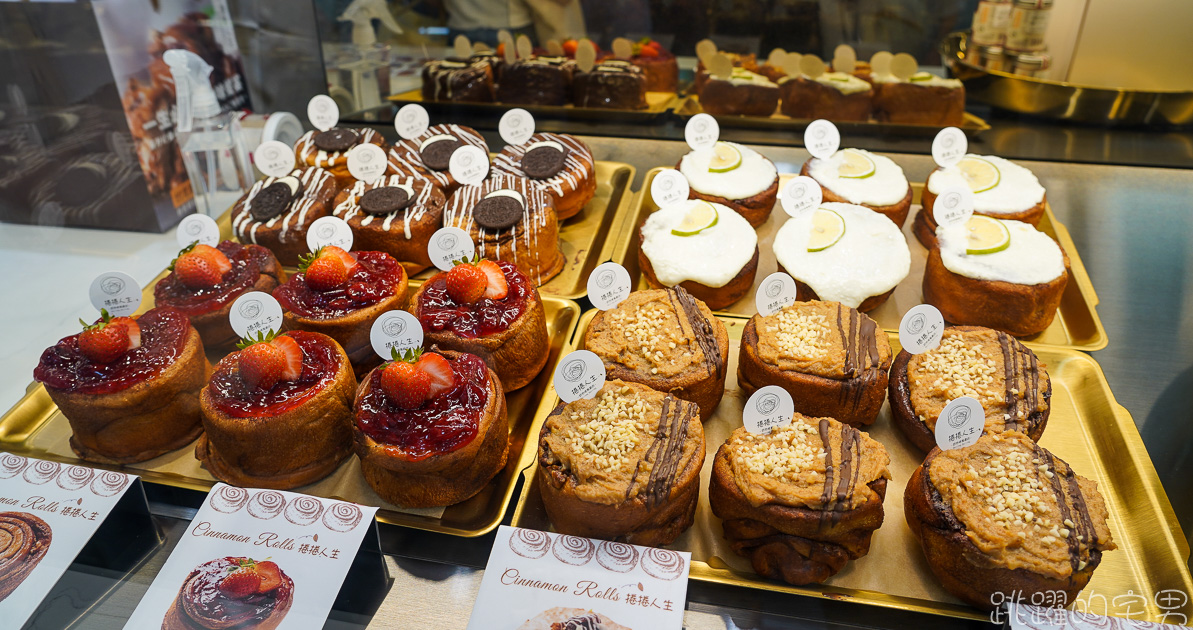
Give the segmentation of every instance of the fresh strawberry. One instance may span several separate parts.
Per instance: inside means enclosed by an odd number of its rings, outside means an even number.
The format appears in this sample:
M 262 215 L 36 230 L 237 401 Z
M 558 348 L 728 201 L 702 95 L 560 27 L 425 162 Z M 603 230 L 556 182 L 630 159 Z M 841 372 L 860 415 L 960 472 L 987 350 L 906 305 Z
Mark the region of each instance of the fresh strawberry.
M 639 56 L 645 58 L 655 58 L 661 56 L 661 51 L 657 44 L 651 43 L 642 45 L 642 46 L 638 53 Z
M 180 282 L 190 288 L 210 288 L 219 284 L 225 273 L 231 269 L 231 263 L 225 255 L 217 249 L 203 244 L 194 243 L 183 249 L 172 263 L 170 267 Z
M 325 246 L 313 253 L 301 258 L 299 269 L 304 275 L 304 279 L 307 286 L 316 291 L 326 291 L 342 287 L 348 280 L 349 273 L 357 264 L 356 258 L 350 253 L 336 246 Z
M 419 372 L 427 374 L 430 378 L 430 384 L 428 392 L 428 399 L 432 398 L 452 389 L 456 383 L 456 377 L 450 362 L 440 354 L 432 352 L 421 354 L 415 366 Z
M 141 347 L 141 331 L 138 324 L 133 318 L 127 317 L 117 317 L 112 320 L 112 324 L 123 326 L 128 339 L 128 348 L 129 350 Z
M 80 352 L 90 360 L 99 363 L 112 363 L 128 350 L 140 347 L 140 328 L 133 319 L 126 317 L 112 318 L 104 308 L 99 322 L 90 325 L 80 320 L 84 328 L 77 340 Z
M 347 271 L 352 271 L 358 263 L 357 259 L 355 255 L 343 249 L 336 246 L 326 246 L 321 249 L 323 256 L 334 256 L 339 259 Z
M 260 578 L 260 584 L 257 590 L 258 593 L 266 593 L 274 590 L 283 584 L 280 570 L 277 564 L 271 561 L 263 561 L 256 564 L 256 571 Z
M 504 42 L 500 42 L 497 46 L 496 51 L 496 56 L 504 58 L 505 44 Z
M 417 369 L 415 365 L 403 360 L 398 360 L 386 365 L 380 376 L 380 385 L 388 397 L 401 409 L 416 409 L 422 406 L 429 397 L 429 392 L 431 385 L 431 379 L 430 375 Z
M 213 265 L 221 276 L 231 269 L 232 265 L 230 261 L 223 252 L 214 247 L 203 244 L 195 244 L 192 251 L 192 254 L 200 256 L 206 259 Z
M 283 335 L 274 338 L 270 343 L 281 352 L 283 362 L 279 380 L 288 381 L 295 381 L 302 375 L 303 354 L 301 348 L 293 338 Z
M 578 47 L 578 40 L 574 39 L 568 39 L 563 42 L 562 47 L 565 55 L 570 58 L 574 58 Z
M 226 596 L 233 599 L 243 599 L 251 595 L 258 593 L 263 580 L 256 570 L 250 567 L 244 567 L 236 570 L 224 577 L 218 584 L 219 590 Z
M 508 285 L 503 272 L 499 265 L 490 260 L 482 260 L 476 265 L 484 274 L 486 278 L 486 286 L 483 297 L 495 300 L 502 299 L 508 295 Z
M 450 297 L 457 302 L 463 304 L 470 304 L 476 302 L 484 295 L 487 285 L 487 278 L 485 273 L 474 264 L 467 262 L 457 263 L 447 274 L 446 281 L 446 288 Z
M 280 381 L 295 381 L 301 376 L 303 355 L 300 347 L 294 339 L 287 336 L 274 337 L 272 332 L 269 336 L 261 332 L 256 340 L 246 339 L 238 344 L 241 349 L 239 356 L 238 371 L 242 379 L 249 387 L 270 390 Z

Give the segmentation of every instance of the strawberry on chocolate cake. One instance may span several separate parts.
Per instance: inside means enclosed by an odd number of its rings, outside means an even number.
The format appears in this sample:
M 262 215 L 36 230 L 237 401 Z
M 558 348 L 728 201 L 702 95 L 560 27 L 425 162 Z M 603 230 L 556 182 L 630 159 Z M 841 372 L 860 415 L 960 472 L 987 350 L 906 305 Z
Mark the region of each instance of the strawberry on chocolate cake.
M 307 251 L 306 232 L 316 219 L 329 215 L 338 189 L 335 177 L 328 171 L 318 168 L 301 168 L 284 177 L 268 177 L 255 183 L 232 208 L 232 226 L 234 235 L 240 242 L 261 245 L 271 250 L 282 265 L 298 265 L 298 258 Z

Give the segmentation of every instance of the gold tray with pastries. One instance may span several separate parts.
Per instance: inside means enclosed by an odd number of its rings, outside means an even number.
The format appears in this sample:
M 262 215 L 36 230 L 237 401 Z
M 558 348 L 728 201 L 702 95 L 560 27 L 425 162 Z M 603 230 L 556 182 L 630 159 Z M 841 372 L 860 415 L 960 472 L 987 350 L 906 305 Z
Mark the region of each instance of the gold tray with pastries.
M 648 123 L 656 121 L 674 107 L 679 98 L 675 92 L 645 92 L 646 109 L 634 109 L 580 107 L 569 104 L 563 106 L 543 105 L 525 105 L 491 102 L 425 101 L 419 88 L 388 96 L 388 100 L 399 106 L 409 103 L 420 103 L 433 115 L 457 118 L 471 116 L 497 116 L 511 108 L 520 107 L 543 119 L 563 119 L 594 122 L 629 123 Z
M 1107 335 L 1096 310 L 1099 300 L 1073 241 L 1064 225 L 1057 221 L 1048 204 L 1038 228 L 1058 242 L 1071 259 L 1071 278 L 1064 291 L 1056 317 L 1046 330 L 1023 340 L 1090 351 L 1102 349 L 1108 344 Z M 908 275 L 895 289 L 890 299 L 868 314 L 885 330 L 897 330 L 903 313 L 922 302 L 922 279 L 928 252 L 914 236 L 911 229 L 915 213 L 919 211 L 923 183 L 912 183 L 913 207 L 903 227 L 911 253 L 911 267 Z M 626 267 L 636 288 L 647 288 L 638 263 L 639 229 L 648 215 L 658 209 L 648 192 L 654 177 L 662 168 L 655 168 L 647 172 L 641 190 L 636 195 L 628 212 L 611 259 Z M 777 203 L 770 218 L 758 228 L 759 262 L 754 288 L 742 299 L 722 311 L 726 314 L 749 316 L 756 313 L 754 296 L 760 283 L 778 268 L 771 245 L 773 238 L 788 216 Z M 780 189 L 794 175 L 780 174 Z
M 1161 621 L 1165 612 L 1193 615 L 1193 603 L 1186 597 L 1179 610 L 1157 604 L 1156 595 L 1172 588 L 1188 594 L 1193 587 L 1188 564 L 1190 549 L 1130 414 L 1117 403 L 1099 365 L 1082 351 L 1028 342 L 1029 346 L 1047 367 L 1053 386 L 1049 424 L 1040 442 L 1080 474 L 1096 481 L 1109 509 L 1111 530 L 1118 549 L 1107 554 L 1072 608 L 1110 615 L 1105 603 L 1131 591 L 1147 601 L 1138 619 Z M 903 517 L 903 492 L 909 478 L 924 456 L 894 425 L 886 403 L 874 424 L 863 429 L 887 448 L 891 458 L 883 524 L 874 534 L 869 553 L 823 583 L 798 587 L 757 576 L 748 561 L 734 554 L 722 538 L 720 521 L 711 511 L 707 497 L 713 457 L 732 431 L 742 425 L 742 408 L 748 397 L 738 386 L 736 377 L 738 349 L 746 317 L 717 315 L 727 328 L 730 344 L 725 396 L 711 418 L 704 423 L 707 455 L 701 475 L 701 494 L 693 526 L 668 548 L 692 552 L 691 580 L 843 601 L 907 611 L 978 620 L 990 619 L 987 613 L 970 608 L 943 590 L 935 579 Z M 544 530 L 552 529 L 541 501 L 533 443 L 526 450 L 531 464 L 512 520 L 514 526 Z M 531 434 L 532 442 L 557 401 L 549 386 Z M 596 311 L 586 312 L 565 352 L 579 348 Z M 887 333 L 894 352 L 900 351 L 897 333 Z

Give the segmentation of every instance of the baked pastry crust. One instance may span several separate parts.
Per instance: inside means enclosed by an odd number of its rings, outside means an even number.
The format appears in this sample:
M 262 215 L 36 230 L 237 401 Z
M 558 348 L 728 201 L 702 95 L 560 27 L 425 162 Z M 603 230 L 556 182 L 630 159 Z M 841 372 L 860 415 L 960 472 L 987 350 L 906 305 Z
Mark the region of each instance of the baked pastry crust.
M 1060 276 L 1046 283 L 1034 285 L 1026 285 L 994 280 L 980 280 L 953 273 L 944 266 L 939 247 L 930 248 L 924 272 L 923 285 L 923 301 L 938 308 L 946 321 L 953 324 L 981 326 L 1002 330 L 1016 336 L 1029 336 L 1042 332 L 1050 325 L 1060 304 L 1070 273 L 1070 260 L 1061 247 L 1065 270 Z
M 2 602 L 23 583 L 32 571 L 36 568 L 51 546 L 53 536 L 51 528 L 45 521 L 30 513 L 10 511 L 0 513 L 0 531 L 6 539 L 4 559 L 0 561 L 0 602 Z
M 878 206 L 864 203 L 855 203 L 844 198 L 825 186 L 821 183 L 822 197 L 823 202 L 832 202 L 849 203 L 863 206 L 890 218 L 896 225 L 902 228 L 908 216 L 912 202 L 913 195 L 910 185 L 904 198 L 895 204 Z M 813 158 L 809 158 L 801 168 L 800 175 L 811 177 L 810 170 L 810 163 Z M 860 309 L 866 312 L 874 307 Z M 924 195 L 929 194 L 925 188 Z
M 733 209 L 749 222 L 752 227 L 757 228 L 767 221 L 775 205 L 777 199 L 779 178 L 777 173 L 775 179 L 770 186 L 760 193 L 741 199 L 729 199 L 697 192 L 694 187 L 689 189 L 689 199 L 698 199 L 718 203 Z M 676 170 L 680 170 L 683 161 L 682 157 L 676 165 Z
M 759 252 L 756 246 L 754 255 L 750 260 L 726 285 L 719 287 L 711 287 L 691 280 L 683 282 L 678 285 L 705 304 L 709 309 L 718 310 L 727 307 L 741 299 L 751 290 L 756 275 L 759 257 Z M 638 256 L 640 267 L 648 285 L 654 289 L 668 288 L 658 280 L 649 259 L 639 246 Z
M 748 394 L 767 385 L 781 386 L 793 396 L 796 412 L 814 416 L 826 416 L 854 426 L 873 424 L 886 398 L 887 380 L 893 354 L 886 336 L 873 320 L 856 310 L 834 302 L 798 302 L 782 309 L 797 314 L 812 313 L 836 306 L 836 322 L 829 322 L 829 334 L 837 337 L 832 340 L 820 340 L 832 344 L 823 350 L 825 356 L 840 351 L 842 379 L 794 369 L 783 369 L 761 357 L 759 329 L 765 319 L 759 314 L 754 315 L 743 329 L 738 362 L 738 383 Z M 781 326 L 776 315 L 766 319 Z M 768 338 L 773 338 L 774 331 L 764 331 Z
M 371 184 L 359 180 L 340 191 L 334 202 L 333 214 L 348 223 L 354 235 L 354 249 L 361 251 L 379 251 L 387 253 L 400 262 L 408 275 L 418 273 L 432 265 L 427 249 L 430 238 L 442 225 L 442 216 L 446 198 L 442 189 L 423 173 L 394 173 L 383 176 Z M 370 190 L 399 185 L 411 186 L 415 196 L 405 208 L 381 215 L 376 215 L 363 211 L 360 206 L 360 198 Z
M 340 185 L 346 185 L 355 179 L 349 172 L 347 164 L 347 155 L 351 149 L 340 151 L 326 151 L 320 150 L 314 141 L 315 136 L 319 134 L 319 130 L 312 130 L 301 136 L 295 144 L 295 154 L 300 167 L 312 167 L 324 169 L 331 173 Z M 374 144 L 385 150 L 387 146 L 382 135 L 371 128 L 336 128 L 351 132 L 357 137 L 351 148 L 363 144 Z
M 934 448 L 912 475 L 904 495 L 906 522 L 920 544 L 930 568 L 945 589 L 973 607 L 988 610 L 996 609 L 994 594 L 1016 592 L 1029 601 L 1033 594 L 1063 592 L 1070 603 L 1088 583 L 1104 552 L 1115 548 L 1107 524 L 1107 509 L 1095 483 L 1075 474 L 1067 464 L 1019 432 L 984 435 L 975 446 L 944 452 Z M 982 499 L 981 490 L 993 487 L 982 480 L 990 475 L 978 469 L 974 475 L 949 480 L 942 490 L 934 479 L 935 470 L 945 458 L 961 457 L 1000 443 L 1004 452 L 1024 453 L 1024 483 L 1035 482 L 1043 493 L 1051 496 L 1047 503 L 1034 503 L 1033 521 L 1038 527 L 1023 523 L 1013 509 L 999 511 L 992 499 Z M 967 523 L 954 511 L 955 501 L 975 502 L 986 519 L 1003 525 L 1001 529 L 983 523 L 976 532 L 973 521 Z M 1020 532 L 1022 537 L 1003 546 L 986 538 L 991 531 L 1014 539 L 1012 532 Z M 1043 550 L 1060 553 L 1060 558 L 1042 557 L 1025 547 L 1045 544 Z M 995 508 L 994 517 L 984 510 L 987 505 Z M 966 459 L 978 468 L 983 460 Z M 1054 529 L 1059 534 L 1062 527 L 1068 535 L 1052 535 Z M 998 485 L 992 495 L 1001 495 Z M 992 548 L 987 553 L 978 544 Z M 998 521 L 1005 511 L 1006 521 Z M 1041 470 L 1045 465 L 1051 476 Z
M 631 63 L 643 70 L 646 78 L 645 90 L 652 92 L 666 92 L 675 93 L 678 89 L 679 70 L 677 59 L 670 51 L 664 51 L 660 57 L 644 57 L 638 56 L 631 58 Z
M 988 417 L 986 431 L 1018 430 L 1037 442 L 1045 430 L 1050 413 L 1051 383 L 1048 373 L 1030 349 L 1006 333 L 976 326 L 953 326 L 945 329 L 946 338 L 956 336 L 961 339 L 977 341 L 988 334 L 994 335 L 1001 347 L 1001 351 L 985 358 L 1002 362 L 1003 396 L 997 407 L 987 412 L 998 415 Z M 934 424 L 931 428 L 915 409 L 909 371 L 913 355 L 902 349 L 891 366 L 888 388 L 892 415 L 896 427 L 914 444 L 925 453 L 936 447 Z M 992 365 L 989 372 L 996 375 L 999 371 Z M 978 343 L 965 343 L 965 347 L 976 347 Z M 1014 401 L 1009 409 L 1005 403 L 1008 399 Z
M 932 209 L 937 195 L 929 190 L 926 184 L 921 195 L 922 207 L 913 221 L 913 231 L 920 243 L 930 249 L 937 245 L 935 232 L 938 225 L 935 220 Z M 1020 212 L 997 214 L 975 212 L 975 214 L 982 214 L 1003 220 L 1016 220 L 1037 226 L 1043 216 L 1047 202 L 1046 193 L 1039 203 Z
M 528 177 L 521 164 L 528 148 L 536 143 L 548 141 L 558 143 L 566 148 L 567 152 L 563 169 L 553 176 L 545 179 L 529 178 L 551 195 L 558 221 L 562 221 L 577 215 L 594 196 L 596 191 L 595 164 L 591 151 L 584 143 L 570 135 L 545 132 L 535 134 L 523 145 L 507 145 L 493 160 L 493 167 L 519 177 Z
M 758 116 L 764 117 L 772 115 L 779 105 L 779 87 L 771 85 L 751 84 L 735 84 L 728 80 L 709 77 L 701 88 L 699 95 L 701 107 L 705 113 L 716 116 L 727 115 Z
M 530 59 L 521 59 L 505 64 L 502 70 L 501 79 L 496 88 L 496 97 L 498 101 L 507 104 L 558 106 L 566 105 L 571 99 L 573 76 L 577 69 L 575 61 L 562 57 L 536 56 Z
M 710 418 L 724 395 L 728 360 L 729 342 L 724 324 L 713 315 L 710 309 L 681 287 L 634 292 L 613 310 L 597 312 L 584 333 L 583 347 L 596 353 L 603 361 L 608 378 L 639 383 L 698 405 L 702 422 Z M 651 358 L 657 353 L 658 357 L 673 359 L 691 357 L 691 362 L 675 374 L 661 374 Z M 664 302 L 668 305 L 642 317 L 643 308 L 651 303 L 660 304 Z M 647 339 L 643 338 L 645 332 L 652 336 Z
M 805 77 L 800 76 L 788 78 L 778 83 L 781 102 L 780 112 L 793 118 L 810 120 L 823 119 L 838 121 L 859 121 L 864 122 L 869 120 L 872 107 L 873 90 L 848 94 Z
M 271 250 L 282 265 L 298 266 L 300 256 L 307 253 L 306 233 L 312 223 L 317 219 L 331 214 L 333 201 L 338 191 L 337 181 L 331 172 L 316 168 L 299 168 L 289 175 L 302 181 L 302 189 L 281 214 L 265 221 L 255 220 L 250 211 L 254 197 L 269 186 L 277 182 L 279 178 L 271 177 L 256 182 L 244 196 L 232 208 L 232 226 L 234 234 L 239 241 L 263 246 Z
M 453 124 L 440 124 L 431 126 L 421 135 L 411 139 L 403 139 L 392 145 L 388 153 L 388 166 L 386 174 L 418 174 L 431 179 L 441 188 L 448 197 L 460 186 L 447 168 L 437 170 L 429 166 L 423 161 L 420 148 L 425 141 L 437 135 L 451 135 L 463 145 L 469 145 L 479 148 L 488 155 L 489 147 L 481 134 L 470 127 Z
M 894 123 L 945 126 L 960 126 L 964 119 L 965 91 L 963 85 L 953 88 L 942 86 L 925 86 L 908 83 L 875 83 L 873 102 L 875 119 Z
M 565 534 L 627 542 L 647 546 L 659 546 L 671 543 L 692 524 L 698 499 L 700 471 L 705 455 L 704 434 L 696 405 L 636 383 L 608 380 L 593 400 L 582 399 L 567 405 L 561 401 L 545 421 L 539 435 L 537 475 L 544 505 L 555 530 Z M 572 425 L 589 418 L 599 423 L 604 412 L 612 422 L 634 424 L 625 431 L 639 437 L 623 457 L 597 463 L 598 454 L 586 446 L 571 444 Z M 644 402 L 645 409 L 635 423 L 627 409 L 634 402 Z M 659 416 L 651 423 L 648 418 L 656 412 Z M 578 478 L 577 467 L 583 472 L 585 479 Z
M 863 313 L 867 313 L 875 309 L 885 303 L 893 293 L 896 287 L 892 287 L 891 289 L 884 293 L 867 297 L 858 307 L 857 310 Z M 822 301 L 819 295 L 808 285 L 800 280 L 793 278 L 796 286 L 796 301 L 800 302 L 817 301 Z M 778 271 L 788 273 L 782 264 L 778 264 Z

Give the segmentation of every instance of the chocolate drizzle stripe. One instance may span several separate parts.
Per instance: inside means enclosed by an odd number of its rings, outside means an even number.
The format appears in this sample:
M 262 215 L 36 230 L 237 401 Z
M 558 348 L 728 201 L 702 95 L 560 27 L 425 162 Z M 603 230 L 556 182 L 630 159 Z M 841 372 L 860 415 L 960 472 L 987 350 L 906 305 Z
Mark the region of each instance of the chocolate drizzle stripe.
M 1061 484 L 1060 473 L 1055 457 L 1041 447 L 1033 444 L 1033 452 L 1036 458 L 1041 464 L 1046 463 L 1053 472 L 1053 476 L 1049 479 L 1039 468 L 1037 463 L 1035 472 L 1037 479 L 1050 485 L 1056 497 L 1062 521 L 1059 525 L 1064 526 L 1064 520 L 1076 523 L 1072 519 L 1070 510 L 1064 489 Z M 1071 568 L 1073 572 L 1077 571 L 1080 549 L 1076 538 L 1077 532 L 1070 532 L 1067 542 L 1069 550 Z
M 644 502 L 648 509 L 662 503 L 669 497 L 673 479 L 677 471 L 687 433 L 687 425 L 691 415 L 684 413 L 685 405 L 678 401 L 672 403 L 673 398 L 667 397 L 664 401 L 654 440 L 646 455 L 646 459 L 653 461 L 651 472 L 644 489 Z
M 877 345 L 877 327 L 873 320 L 860 314 L 857 310 L 838 304 L 837 323 L 845 355 L 843 371 L 845 379 L 838 395 L 841 402 L 852 399 L 852 406 L 856 409 L 867 386 L 878 377 L 880 357 Z M 842 309 L 849 309 L 849 325 L 847 330 L 844 325 Z M 866 354 L 863 358 L 861 353 L 864 345 Z
M 1025 416 L 1023 421 L 1027 430 L 1035 428 L 1026 425 L 1035 414 L 1038 407 L 1039 385 L 1039 366 L 1037 357 L 1031 350 L 1020 344 L 1024 357 L 1024 362 L 1027 367 L 1024 379 L 1026 388 L 1024 394 Z
M 1004 404 L 1007 415 L 1004 424 L 1004 430 L 1015 430 L 1017 426 L 1017 417 L 1016 413 L 1017 402 L 1011 393 L 1014 386 L 1014 358 L 1012 350 L 1009 345 L 1009 339 L 1006 333 L 998 332 L 997 336 L 1004 361 Z
M 1089 549 L 1096 548 L 1097 540 L 1097 535 L 1092 522 L 1092 518 L 1082 492 L 1075 472 L 1066 464 L 1067 471 L 1065 476 L 1074 508 L 1080 518 L 1073 520 L 1074 527 L 1069 538 L 1075 539 L 1078 534 L 1084 537 L 1078 543 L 1085 543 Z
M 821 497 L 821 503 L 822 509 L 820 517 L 820 526 L 822 529 L 828 516 L 829 504 L 832 495 L 834 484 L 834 470 L 832 460 L 832 455 L 830 429 L 831 427 L 827 418 L 821 418 L 819 422 L 818 429 L 825 453 L 825 482 Z
M 725 363 L 722 359 L 717 340 L 712 324 L 702 313 L 694 297 L 682 287 L 676 287 L 668 290 L 668 294 L 674 294 L 680 305 L 689 323 L 696 341 L 705 356 L 705 364 L 710 374 L 714 374 L 719 379 L 725 375 Z
M 836 494 L 836 501 L 833 506 L 832 520 L 834 524 L 839 521 L 841 513 L 848 510 L 852 499 L 854 489 L 860 476 L 862 452 L 861 454 L 860 431 L 848 425 L 842 425 L 841 441 L 842 445 L 842 456 L 839 479 Z

